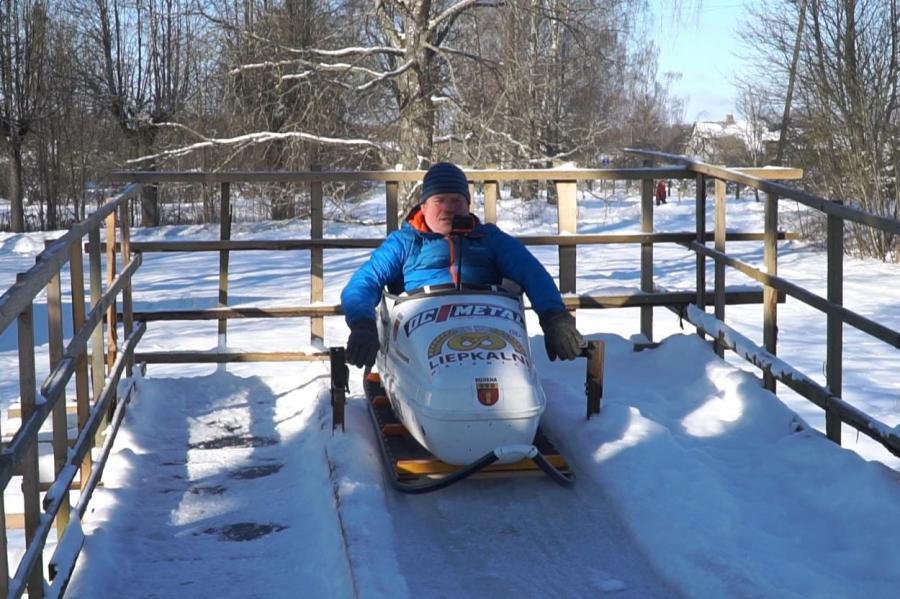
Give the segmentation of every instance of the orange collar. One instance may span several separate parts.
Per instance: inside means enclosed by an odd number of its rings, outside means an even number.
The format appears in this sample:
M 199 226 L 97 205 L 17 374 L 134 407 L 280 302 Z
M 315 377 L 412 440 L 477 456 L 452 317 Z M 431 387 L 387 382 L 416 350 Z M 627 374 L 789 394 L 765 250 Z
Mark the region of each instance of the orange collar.
M 413 228 L 422 233 L 433 233 L 426 223 L 424 215 L 420 208 L 416 207 L 412 213 L 408 216 L 407 221 Z

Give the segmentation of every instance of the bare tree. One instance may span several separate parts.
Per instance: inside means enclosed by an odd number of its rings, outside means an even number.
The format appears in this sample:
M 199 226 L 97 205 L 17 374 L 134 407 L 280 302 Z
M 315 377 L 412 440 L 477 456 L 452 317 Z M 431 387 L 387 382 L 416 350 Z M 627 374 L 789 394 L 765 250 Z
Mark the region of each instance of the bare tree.
M 5 139 L 9 160 L 9 193 L 11 204 L 10 227 L 13 232 L 25 231 L 23 171 L 22 149 L 28 135 L 32 133 L 39 120 L 44 116 L 44 62 L 45 41 L 48 22 L 46 7 L 42 0 L 0 0 L 0 131 Z
M 783 0 L 770 4 L 758 14 L 754 27 L 760 42 L 759 55 L 765 64 L 765 72 L 760 72 L 760 81 L 767 81 L 771 89 L 782 90 L 791 68 L 795 40 L 800 39 L 796 71 L 796 86 L 789 125 L 788 147 L 795 163 L 805 168 L 815 190 L 825 195 L 837 197 L 874 213 L 898 218 L 896 157 L 900 124 L 900 11 L 897 0 L 822 0 L 808 3 L 805 8 L 807 32 L 799 39 L 794 31 L 802 5 Z M 851 227 L 853 248 L 862 253 L 886 259 L 895 251 L 896 241 L 891 235 L 865 227 Z M 780 78 L 782 82 L 776 82 L 766 77 Z
M 80 28 L 82 38 L 83 78 L 96 103 L 104 108 L 117 122 L 120 130 L 130 143 L 135 156 L 151 154 L 159 134 L 157 124 L 170 121 L 182 111 L 195 87 L 200 61 L 195 53 L 195 35 L 200 21 L 190 0 L 76 0 L 72 10 Z M 154 188 L 149 188 L 142 201 L 142 222 L 147 225 L 159 224 L 159 210 Z M 144 167 L 154 169 L 154 161 L 149 160 Z

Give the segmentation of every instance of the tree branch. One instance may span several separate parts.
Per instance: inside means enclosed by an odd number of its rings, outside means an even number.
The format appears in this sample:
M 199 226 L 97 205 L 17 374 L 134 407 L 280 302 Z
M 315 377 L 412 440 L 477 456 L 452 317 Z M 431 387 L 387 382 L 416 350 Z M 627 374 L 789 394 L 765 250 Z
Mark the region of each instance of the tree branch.
M 371 148 L 381 151 L 385 150 L 383 145 L 365 139 L 349 139 L 333 138 L 301 132 L 257 132 L 230 138 L 208 138 L 179 123 L 166 122 L 156 124 L 157 127 L 173 128 L 185 131 L 203 140 L 197 143 L 161 152 L 151 155 L 147 155 L 126 161 L 125 164 L 138 164 L 143 162 L 182 157 L 205 148 L 237 146 L 241 149 L 251 146 L 274 141 L 299 140 L 329 145 L 350 146 L 362 146 Z

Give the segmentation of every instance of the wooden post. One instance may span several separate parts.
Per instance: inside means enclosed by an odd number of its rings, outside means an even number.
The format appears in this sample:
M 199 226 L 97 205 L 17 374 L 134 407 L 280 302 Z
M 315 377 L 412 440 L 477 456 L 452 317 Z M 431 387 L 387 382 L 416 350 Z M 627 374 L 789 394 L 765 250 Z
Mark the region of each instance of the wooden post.
M 398 230 L 399 226 L 398 204 L 399 188 L 399 181 L 388 181 L 385 183 L 386 199 L 386 233 L 388 234 L 393 231 Z
M 47 287 L 48 333 L 48 342 L 49 363 L 51 372 L 61 362 L 64 350 L 63 343 L 62 296 L 60 276 L 58 271 L 51 279 Z M 68 432 L 65 389 L 52 408 L 52 437 L 54 460 L 54 472 L 57 477 L 66 463 L 68 448 Z M 70 513 L 70 504 L 67 500 L 62 502 L 56 520 L 57 537 L 61 538 L 69 521 Z
M 843 306 L 843 221 L 840 217 L 829 215 L 827 219 L 827 299 L 833 303 Z M 827 318 L 827 340 L 826 379 L 828 388 L 833 395 L 840 397 L 842 393 L 842 336 L 843 323 L 839 316 L 830 313 Z M 831 411 L 826 411 L 826 436 L 837 444 L 841 444 L 841 421 L 838 415 Z
M 131 256 L 129 217 L 129 200 L 121 204 L 119 208 L 120 212 L 119 224 L 121 239 L 121 252 L 123 269 L 130 262 Z M 125 340 L 130 336 L 133 330 L 133 315 L 132 284 L 130 280 L 124 284 L 122 291 L 123 329 L 123 336 Z M 126 375 L 131 378 L 133 371 L 133 355 L 127 358 L 126 365 Z
M 20 398 L 22 413 L 23 424 L 36 409 L 36 383 L 34 349 L 33 312 L 32 304 L 17 317 Z M 41 514 L 39 494 L 38 440 L 36 436 L 29 441 L 31 445 L 22 462 L 22 487 L 26 540 L 26 547 L 30 547 L 34 541 Z M 43 558 L 39 556 L 28 578 L 27 586 L 29 598 L 43 598 Z M 17 282 L 24 280 L 24 276 L 21 272 L 17 277 Z
M 726 222 L 726 185 L 723 180 L 715 179 L 715 227 L 714 236 L 715 250 L 725 253 Z M 724 323 L 725 317 L 725 264 L 720 260 L 715 260 L 714 290 L 715 298 L 715 317 Z M 724 357 L 724 345 L 720 337 L 715 344 L 715 351 L 720 357 Z
M 486 223 L 491 223 L 496 224 L 497 220 L 497 203 L 499 192 L 499 182 L 495 181 L 485 181 L 483 186 L 484 192 L 484 219 Z
M 569 234 L 577 234 L 577 190 L 575 181 L 555 181 L 558 203 L 558 234 Z M 561 247 L 557 248 L 559 252 L 559 284 L 560 290 L 563 294 L 576 292 L 576 264 L 577 246 Z
M 324 262 L 323 257 L 324 251 L 322 247 L 311 248 L 310 275 L 310 302 L 313 304 L 324 301 Z M 324 228 L 323 221 L 323 186 L 322 181 L 310 181 L 310 197 L 311 223 L 310 238 L 314 240 L 322 240 Z M 310 318 L 310 340 L 313 345 L 324 345 L 324 318 L 319 316 Z
M 0 512 L 4 517 L 0 519 L 0 597 L 8 595 L 9 586 L 8 543 L 6 525 L 6 509 L 5 505 L 4 494 L 0 492 Z
M 70 267 L 73 331 L 79 331 L 85 325 L 85 301 L 82 248 L 80 241 L 70 245 Z M 80 432 L 88 421 L 90 410 L 90 402 L 89 385 L 87 369 L 87 351 L 85 347 L 77 354 L 75 366 L 77 414 L 78 428 Z M 87 452 L 81 468 L 81 484 L 83 489 L 90 474 L 92 461 L 90 452 Z M 111 414 L 117 398 L 113 397 L 110 403 Z M 115 328 L 115 320 L 112 320 L 112 328 Z M 113 307 L 113 319 L 115 319 L 115 308 Z M 108 237 L 107 246 L 111 246 Z M 115 240 L 115 232 L 111 237 Z
M 777 243 L 778 221 L 778 197 L 771 193 L 766 193 L 764 211 L 764 264 L 767 274 L 777 277 Z M 763 338 L 764 348 L 773 355 L 777 355 L 777 292 L 773 287 L 765 286 L 763 292 Z M 763 374 L 764 387 L 774 393 L 776 389 L 776 380 L 767 369 Z
M 220 240 L 225 241 L 230 240 L 231 230 L 230 187 L 230 183 L 222 181 L 220 199 Z M 223 307 L 227 306 L 228 286 L 229 250 L 220 250 L 219 255 L 219 275 L 218 306 Z M 227 345 L 227 319 L 219 319 L 218 324 L 218 343 L 221 350 Z
M 107 269 L 107 286 L 111 285 L 116 276 L 116 214 L 113 212 L 106 217 L 106 247 Z M 107 369 L 111 370 L 115 362 L 117 350 L 117 331 L 116 308 L 114 301 L 110 306 L 107 312 Z
M 642 181 L 641 210 L 641 233 L 653 233 L 653 180 L 645 177 Z M 641 291 L 645 293 L 652 293 L 654 289 L 653 282 L 653 244 L 649 242 L 641 242 L 641 266 L 640 279 Z M 649 343 L 653 341 L 653 306 L 641 306 L 641 333 Z M 644 166 L 650 166 L 645 161 Z
M 706 223 L 706 178 L 702 175 L 697 175 L 696 180 L 695 208 L 696 218 L 696 241 L 701 244 L 705 245 Z M 706 256 L 697 251 L 696 260 L 696 304 L 699 309 L 704 310 L 706 305 L 705 299 L 706 283 Z M 702 339 L 705 335 L 701 327 L 697 327 L 697 333 Z
M 100 235 L 99 227 L 92 227 L 88 233 L 89 245 L 89 265 L 90 295 L 92 307 L 98 305 L 102 296 L 102 273 Z M 94 329 L 91 338 L 91 362 L 92 396 L 94 400 L 99 398 L 105 384 L 105 372 L 103 340 L 103 327 L 102 323 Z

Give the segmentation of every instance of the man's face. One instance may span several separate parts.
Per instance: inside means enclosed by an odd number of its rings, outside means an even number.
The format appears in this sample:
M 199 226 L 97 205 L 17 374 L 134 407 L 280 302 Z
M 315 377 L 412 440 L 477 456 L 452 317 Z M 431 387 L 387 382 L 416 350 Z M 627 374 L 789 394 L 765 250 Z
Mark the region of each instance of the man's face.
M 452 224 L 454 216 L 465 216 L 469 214 L 469 207 L 465 196 L 455 193 L 444 193 L 430 196 L 421 206 L 425 221 L 431 231 L 443 235 L 449 235 L 452 229 Z

